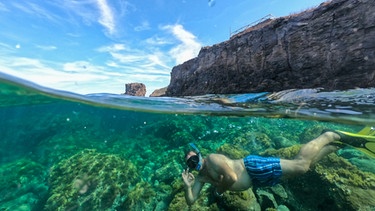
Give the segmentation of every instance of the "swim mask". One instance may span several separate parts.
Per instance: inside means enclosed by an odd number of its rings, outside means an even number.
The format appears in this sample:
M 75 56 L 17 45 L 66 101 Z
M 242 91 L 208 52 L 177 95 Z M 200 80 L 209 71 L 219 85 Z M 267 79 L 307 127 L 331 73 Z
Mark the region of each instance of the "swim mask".
M 190 146 L 194 149 L 197 154 L 190 157 L 189 158 L 186 162 L 187 165 L 189 169 L 194 169 L 198 171 L 199 171 L 202 165 L 202 158 L 201 154 L 199 150 L 193 143 L 189 143 Z

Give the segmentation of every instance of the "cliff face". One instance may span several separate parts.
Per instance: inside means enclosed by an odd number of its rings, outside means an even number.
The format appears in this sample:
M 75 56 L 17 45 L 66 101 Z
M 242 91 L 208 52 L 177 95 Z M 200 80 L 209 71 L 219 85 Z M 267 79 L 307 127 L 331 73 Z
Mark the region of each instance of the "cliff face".
M 173 68 L 171 75 L 171 81 L 165 94 L 169 96 L 178 96 L 199 95 L 211 93 L 225 94 L 270 91 L 277 91 L 294 88 L 315 88 L 320 87 L 330 90 L 348 89 L 358 87 L 375 87 L 375 0 L 334 0 L 327 3 L 323 3 L 317 8 L 294 15 L 274 19 L 248 29 L 234 36 L 228 41 L 209 47 L 202 48 L 197 57 Z

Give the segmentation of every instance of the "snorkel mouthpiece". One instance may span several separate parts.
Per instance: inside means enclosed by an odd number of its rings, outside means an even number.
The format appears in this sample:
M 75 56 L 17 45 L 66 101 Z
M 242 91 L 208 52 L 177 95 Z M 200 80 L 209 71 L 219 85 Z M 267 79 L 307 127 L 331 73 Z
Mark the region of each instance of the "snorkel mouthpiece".
M 195 145 L 194 143 L 189 143 L 190 146 L 194 149 L 197 154 L 199 160 L 198 161 L 196 165 L 195 170 L 199 171 L 202 165 L 202 158 L 201 154 L 199 150 Z M 191 159 L 193 159 L 192 157 Z M 189 166 L 188 168 L 190 168 Z

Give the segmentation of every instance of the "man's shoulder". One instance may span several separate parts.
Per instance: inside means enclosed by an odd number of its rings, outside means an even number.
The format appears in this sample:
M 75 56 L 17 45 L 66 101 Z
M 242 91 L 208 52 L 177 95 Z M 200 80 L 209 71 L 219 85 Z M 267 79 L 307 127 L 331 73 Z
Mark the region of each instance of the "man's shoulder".
M 228 158 L 224 155 L 222 154 L 213 153 L 209 154 L 205 157 L 209 160 L 213 160 L 222 159 L 220 160 L 225 159 L 226 159 Z

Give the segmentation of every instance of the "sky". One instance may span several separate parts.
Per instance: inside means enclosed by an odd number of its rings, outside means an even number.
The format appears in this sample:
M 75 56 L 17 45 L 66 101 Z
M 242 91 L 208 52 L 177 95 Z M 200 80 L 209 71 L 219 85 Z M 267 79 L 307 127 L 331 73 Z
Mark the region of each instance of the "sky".
M 228 40 L 231 32 L 260 19 L 269 14 L 278 17 L 300 12 L 318 6 L 323 0 L 176 0 L 50 0 L 46 1 L 36 0 L 0 0 L 0 71 L 35 83 L 47 87 L 81 94 L 98 93 L 120 94 L 125 92 L 125 84 L 136 82 L 146 84 L 147 96 L 157 89 L 168 86 L 171 72 L 173 67 L 197 56 L 202 47 L 209 46 Z

